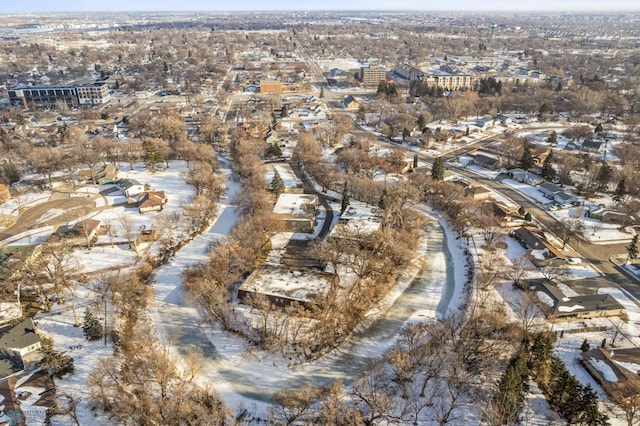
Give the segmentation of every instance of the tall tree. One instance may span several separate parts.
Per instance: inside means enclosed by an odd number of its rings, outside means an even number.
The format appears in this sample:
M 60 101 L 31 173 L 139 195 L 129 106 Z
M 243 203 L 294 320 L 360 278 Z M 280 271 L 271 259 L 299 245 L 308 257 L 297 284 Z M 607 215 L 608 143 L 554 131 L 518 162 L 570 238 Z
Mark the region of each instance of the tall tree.
M 551 182 L 555 180 L 556 176 L 556 171 L 552 164 L 553 156 L 553 150 L 551 150 L 546 158 L 545 158 L 541 172 L 542 178 L 546 180 Z
M 102 326 L 100 322 L 96 316 L 92 312 L 89 308 L 86 308 L 84 314 L 84 319 L 82 327 L 84 336 L 88 340 L 99 340 L 102 336 Z
M 444 160 L 440 157 L 436 157 L 433 164 L 432 168 L 431 173 L 432 178 L 437 181 L 444 181 L 445 169 Z
M 525 143 L 524 150 L 522 156 L 520 160 L 521 166 L 525 171 L 527 171 L 532 168 L 535 163 L 531 150 L 529 143 Z
M 272 178 L 271 185 L 270 184 L 271 191 L 276 197 L 276 198 L 285 191 L 285 187 L 284 182 L 279 173 L 276 169 L 274 172 L 274 177 Z
M 624 198 L 625 195 L 627 194 L 626 179 L 624 176 L 618 183 L 615 189 L 614 194 L 612 198 L 615 202 L 619 204 Z
M 612 178 L 613 173 L 612 168 L 608 165 L 606 161 L 603 161 L 601 166 L 596 177 L 596 182 L 597 184 L 596 189 L 599 191 L 606 191 L 610 182 Z
M 164 161 L 162 153 L 153 141 L 148 139 L 143 142 L 144 156 L 144 162 L 147 168 L 153 170 L 157 164 L 161 163 Z

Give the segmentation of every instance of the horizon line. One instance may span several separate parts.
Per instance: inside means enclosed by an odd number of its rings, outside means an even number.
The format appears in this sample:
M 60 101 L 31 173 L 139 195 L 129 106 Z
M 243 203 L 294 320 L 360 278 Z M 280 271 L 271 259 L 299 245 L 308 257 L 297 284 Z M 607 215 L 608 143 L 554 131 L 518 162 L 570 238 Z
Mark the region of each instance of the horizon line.
M 159 9 L 155 10 L 151 9 L 147 10 L 143 9 L 135 10 L 53 10 L 31 11 L 4 11 L 0 10 L 0 15 L 11 14 L 53 14 L 76 13 L 221 13 L 280 13 L 285 12 L 289 13 L 324 12 L 367 12 L 371 13 L 386 12 L 444 12 L 464 14 L 489 13 L 503 12 L 504 13 L 529 13 L 533 14 L 554 13 L 573 13 L 584 14 L 597 13 L 605 15 L 620 13 L 640 13 L 640 6 L 612 10 L 607 8 L 579 9 L 539 9 L 535 10 L 529 9 L 515 9 L 493 8 L 475 10 L 461 9 L 418 9 L 414 8 L 400 9 L 261 9 L 239 9 L 235 10 L 225 9 Z

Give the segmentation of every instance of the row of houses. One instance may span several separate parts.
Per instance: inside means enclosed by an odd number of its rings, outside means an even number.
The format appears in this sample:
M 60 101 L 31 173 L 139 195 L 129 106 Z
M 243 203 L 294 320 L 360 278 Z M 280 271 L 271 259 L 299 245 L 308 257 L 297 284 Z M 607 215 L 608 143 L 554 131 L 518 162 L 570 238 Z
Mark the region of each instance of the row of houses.
M 561 204 L 570 204 L 578 201 L 578 197 L 565 191 L 559 186 L 549 182 L 545 182 L 543 178 L 535 174 L 519 169 L 516 169 L 509 171 L 509 176 L 514 180 L 536 187 L 545 197 L 554 202 Z

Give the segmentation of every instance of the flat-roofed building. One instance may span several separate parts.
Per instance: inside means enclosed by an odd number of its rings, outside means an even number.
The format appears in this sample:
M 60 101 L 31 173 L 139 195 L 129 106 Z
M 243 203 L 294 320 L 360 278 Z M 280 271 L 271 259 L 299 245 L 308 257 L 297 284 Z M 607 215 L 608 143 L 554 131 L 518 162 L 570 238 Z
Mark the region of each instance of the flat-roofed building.
M 383 67 L 376 67 L 366 66 L 361 68 L 360 77 L 362 84 L 365 88 L 377 88 L 381 82 L 386 80 L 387 70 Z
M 282 223 L 285 230 L 291 232 L 311 233 L 314 229 L 319 203 L 318 195 L 307 194 L 283 193 L 279 196 L 273 211 L 275 218 Z
M 109 101 L 110 97 L 109 90 L 107 84 L 103 83 L 93 83 L 95 84 L 83 85 L 77 86 L 78 99 L 79 105 L 98 105 L 103 104 Z
M 322 306 L 332 287 L 338 285 L 339 279 L 337 275 L 316 270 L 306 269 L 292 270 L 288 267 L 272 265 L 264 265 L 256 269 L 238 289 L 238 299 L 242 304 L 255 305 L 262 296 L 271 304 L 280 307 L 285 307 L 297 304 L 306 308 L 316 305 Z
M 423 81 L 429 86 L 434 86 L 442 88 L 446 90 L 451 90 L 472 89 L 474 82 L 474 77 L 470 74 L 446 73 L 435 73 L 424 76 Z
M 283 91 L 281 82 L 276 80 L 261 80 L 260 83 L 260 93 L 279 93 Z
M 97 105 L 105 103 L 110 100 L 109 90 L 106 83 L 95 83 L 84 85 L 61 85 L 39 86 L 25 86 L 10 88 L 8 91 L 9 98 L 11 105 L 27 108 L 50 109 L 55 108 L 58 104 L 63 103 L 70 107 L 76 107 L 80 105 Z

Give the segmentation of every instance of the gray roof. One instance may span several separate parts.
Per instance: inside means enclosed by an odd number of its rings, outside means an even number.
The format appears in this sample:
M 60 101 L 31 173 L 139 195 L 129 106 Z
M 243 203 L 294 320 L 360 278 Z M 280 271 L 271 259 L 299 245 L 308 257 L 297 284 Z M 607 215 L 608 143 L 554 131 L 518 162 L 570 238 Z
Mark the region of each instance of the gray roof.
M 137 185 L 142 186 L 142 184 L 138 181 L 134 179 L 119 179 L 116 184 L 121 188 L 126 189 L 128 189 L 132 187 Z
M 603 142 L 596 141 L 590 140 L 585 140 L 582 144 L 582 148 L 592 149 L 599 150 L 602 148 Z
M 543 191 L 544 192 L 555 194 L 562 191 L 562 189 L 558 186 L 548 182 L 544 182 L 539 185 L 539 189 Z
M 553 310 L 554 314 L 562 316 L 572 315 L 576 313 L 598 311 L 621 310 L 625 308 L 610 294 L 596 294 L 582 295 L 567 297 L 562 293 L 554 283 L 550 282 L 546 282 L 542 284 L 542 289 L 550 296 L 554 299 L 554 305 Z M 562 307 L 571 308 L 571 310 L 567 310 L 559 309 Z
M 0 351 L 11 349 L 21 349 L 40 342 L 40 338 L 36 332 L 36 327 L 31 318 L 27 318 L 14 326 L 10 326 L 0 329 Z

